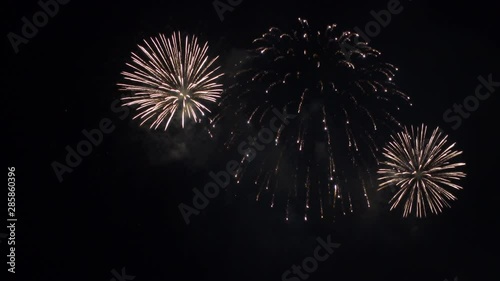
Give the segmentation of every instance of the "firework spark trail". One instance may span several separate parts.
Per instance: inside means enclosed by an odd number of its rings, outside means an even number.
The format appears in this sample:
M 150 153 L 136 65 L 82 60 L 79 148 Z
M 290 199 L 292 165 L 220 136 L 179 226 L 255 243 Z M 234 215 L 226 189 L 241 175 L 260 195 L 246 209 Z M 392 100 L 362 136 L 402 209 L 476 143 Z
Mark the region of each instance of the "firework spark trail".
M 415 128 L 405 128 L 403 132 L 396 134 L 383 150 L 385 161 L 381 162 L 379 172 L 380 190 L 390 186 L 396 186 L 398 190 L 390 201 L 392 210 L 402 203 L 404 204 L 403 216 L 406 217 L 415 211 L 416 217 L 425 217 L 428 209 L 435 214 L 441 213 L 444 207 L 450 207 L 449 202 L 458 199 L 447 189 L 459 190 L 463 188 L 454 182 L 466 177 L 466 174 L 456 169 L 466 165 L 464 163 L 452 161 L 463 152 L 452 150 L 456 143 L 449 144 L 446 136 L 436 128 L 429 137 L 426 125 Z
M 335 25 L 329 25 L 324 32 L 311 29 L 307 20 L 299 19 L 299 27 L 289 32 L 273 27 L 253 42 L 255 46 L 250 52 L 247 58 L 240 61 L 240 68 L 232 78 L 236 81 L 228 88 L 225 99 L 220 102 L 221 114 L 214 118 L 213 126 L 227 117 L 235 127 L 231 133 L 231 139 L 241 132 L 242 125 L 234 121 L 239 119 L 235 112 L 243 116 L 246 127 L 260 128 L 267 125 L 272 117 L 272 107 L 298 116 L 289 125 L 281 126 L 275 136 L 275 149 L 287 148 L 284 154 L 291 166 L 297 165 L 296 186 L 300 187 L 305 213 L 309 211 L 312 198 L 319 194 L 325 198 L 319 200 L 321 217 L 327 208 L 337 206 L 336 201 L 345 199 L 346 208 L 353 209 L 351 190 L 343 177 L 343 170 L 352 170 L 360 180 L 359 186 L 366 206 L 370 205 L 365 185 L 360 175 L 360 158 L 376 159 L 379 150 L 374 140 L 374 134 L 381 128 L 401 127 L 392 111 L 399 111 L 400 103 L 410 104 L 409 97 L 395 88 L 394 77 L 398 68 L 379 59 L 380 52 L 357 40 L 358 34 L 341 30 Z M 325 164 L 320 165 L 315 158 L 317 143 L 322 143 L 326 148 L 322 156 L 326 158 Z M 261 166 L 277 167 L 272 162 L 280 161 L 268 153 Z M 270 188 L 268 192 L 275 202 L 276 188 Z M 287 207 L 292 198 L 287 192 Z M 273 181 L 278 181 L 279 173 L 275 173 Z M 282 183 L 290 188 L 295 185 Z M 260 199 L 265 191 L 259 192 Z M 256 178 L 264 178 L 259 174 Z
M 206 103 L 215 103 L 222 93 L 222 85 L 215 82 L 223 74 L 216 74 L 220 67 L 214 67 L 218 57 L 211 59 L 207 56 L 208 44 L 201 46 L 195 36 L 186 36 L 183 41 L 181 34 L 177 32 L 167 39 L 163 34 L 149 40 L 144 40 L 144 46 L 139 46 L 140 54 L 132 53 L 132 63 L 125 64 L 133 70 L 121 72 L 127 82 L 118 84 L 121 90 L 132 92 L 132 96 L 122 98 L 125 106 L 136 106 L 137 113 L 134 117 L 142 120 L 141 126 L 149 120 L 152 120 L 150 127 L 156 129 L 166 120 L 165 131 L 175 115 L 180 112 L 182 129 L 185 124 L 185 119 L 191 119 L 197 122 L 209 111 Z

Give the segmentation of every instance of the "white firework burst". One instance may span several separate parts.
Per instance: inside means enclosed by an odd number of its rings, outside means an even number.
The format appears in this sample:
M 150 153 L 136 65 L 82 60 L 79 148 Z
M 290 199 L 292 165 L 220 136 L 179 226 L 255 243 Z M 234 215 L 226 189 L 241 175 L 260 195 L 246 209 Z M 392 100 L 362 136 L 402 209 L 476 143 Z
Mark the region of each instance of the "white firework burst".
M 368 188 L 372 182 L 372 176 L 368 168 L 369 163 L 375 162 L 379 149 L 376 139 L 382 128 L 402 127 L 397 119 L 400 109 L 412 104 L 409 96 L 399 90 L 396 81 L 397 67 L 385 61 L 379 51 L 358 40 L 359 35 L 333 24 L 320 29 L 299 17 L 297 26 L 290 29 L 270 28 L 253 42 L 253 46 L 237 64 L 235 71 L 228 80 L 230 84 L 221 103 L 221 109 L 211 124 L 229 124 L 231 129 L 224 144 L 226 148 L 234 148 L 247 139 L 249 131 L 255 128 L 267 129 L 276 117 L 276 110 L 295 117 L 277 126 L 273 131 L 273 145 L 265 146 L 265 152 L 259 154 L 259 168 L 252 165 L 254 153 L 241 153 L 241 168 L 236 176 L 238 183 L 243 182 L 243 178 L 252 180 L 256 188 L 256 200 L 266 202 L 272 207 L 285 208 L 285 221 L 295 208 L 302 208 L 304 221 L 313 217 L 316 212 L 322 218 L 334 217 L 358 209 L 371 207 Z
M 166 120 L 165 131 L 176 113 L 180 112 L 183 129 L 186 117 L 198 122 L 205 113 L 210 111 L 206 104 L 215 103 L 222 93 L 222 85 L 217 83 L 217 79 L 223 75 L 217 73 L 220 67 L 215 65 L 218 57 L 211 59 L 207 56 L 208 44 L 199 44 L 196 36 L 187 36 L 183 39 L 179 31 L 167 39 L 163 34 L 148 40 L 144 40 L 144 46 L 139 45 L 140 53 L 132 53 L 132 63 L 126 63 L 133 70 L 121 72 L 127 82 L 118 84 L 121 90 L 130 91 L 134 95 L 122 98 L 125 106 L 137 106 L 137 114 L 133 117 L 142 119 L 141 126 L 151 119 L 152 121 L 150 127 L 156 129 Z
M 428 209 L 435 214 L 441 213 L 444 207 L 450 207 L 448 202 L 457 199 L 449 190 L 462 190 L 462 186 L 454 183 L 467 175 L 457 169 L 465 164 L 453 160 L 463 152 L 454 150 L 455 143 L 449 144 L 446 136 L 437 127 L 429 137 L 427 126 L 421 124 L 421 127 L 406 129 L 402 132 L 396 134 L 383 150 L 384 159 L 378 171 L 380 184 L 380 190 L 390 186 L 397 186 L 397 191 L 390 201 L 391 205 L 391 210 L 397 207 L 400 203 L 404 202 L 404 209 L 403 216 L 406 217 L 414 211 L 417 217 L 425 217 Z

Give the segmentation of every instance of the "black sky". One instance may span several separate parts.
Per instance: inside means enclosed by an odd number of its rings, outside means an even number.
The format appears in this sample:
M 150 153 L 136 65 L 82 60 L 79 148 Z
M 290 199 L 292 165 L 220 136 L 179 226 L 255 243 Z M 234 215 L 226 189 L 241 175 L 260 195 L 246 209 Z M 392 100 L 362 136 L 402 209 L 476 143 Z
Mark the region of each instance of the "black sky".
M 411 280 L 440 281 L 458 276 L 458 280 L 498 280 L 497 226 L 498 182 L 498 89 L 455 130 L 442 118 L 445 111 L 474 93 L 479 77 L 492 75 L 494 81 L 500 81 L 497 9 L 488 0 L 440 3 L 432 1 L 402 1 L 403 10 L 369 43 L 383 53 L 384 58 L 400 67 L 396 83 L 413 98 L 414 107 L 403 114 L 406 124 L 426 124 L 443 128 L 464 152 L 467 176 L 456 202 L 442 214 L 422 220 L 401 218 L 399 212 L 388 212 L 388 205 L 378 205 L 369 211 L 346 216 L 336 222 L 284 223 L 283 217 L 249 199 L 226 200 L 223 194 L 210 202 L 205 211 L 186 225 L 178 209 L 179 203 L 190 203 L 193 188 L 200 188 L 209 180 L 208 172 L 223 166 L 229 159 L 191 131 L 195 150 L 186 150 L 180 142 L 186 138 L 148 132 L 127 116 L 124 120 L 110 108 L 113 101 L 120 97 L 116 84 L 131 52 L 143 38 L 178 30 L 196 34 L 211 43 L 211 52 L 221 55 L 222 63 L 229 64 L 232 54 L 250 46 L 251 41 L 272 26 L 287 28 L 300 16 L 320 25 L 336 23 L 345 28 L 363 27 L 374 18 L 369 12 L 386 9 L 388 1 L 244 1 L 220 20 L 211 1 L 70 1 L 15 54 L 7 36 L 8 31 L 20 34 L 23 16 L 30 17 L 40 9 L 36 1 L 9 1 L 3 8 L 6 28 L 4 42 L 4 106 L 7 140 L 4 144 L 5 166 L 15 166 L 17 171 L 17 275 L 15 280 L 112 280 L 112 268 L 120 271 L 122 267 L 138 281 L 155 280 L 280 280 L 283 272 L 312 254 L 317 244 L 316 238 L 330 236 L 342 246 L 307 280 Z M 97 128 L 102 118 L 109 118 L 116 127 L 91 154 L 60 183 L 51 166 L 52 161 L 64 162 L 66 145 L 74 147 L 85 138 L 80 131 Z M 2 259 L 6 259 L 7 244 L 2 240 Z

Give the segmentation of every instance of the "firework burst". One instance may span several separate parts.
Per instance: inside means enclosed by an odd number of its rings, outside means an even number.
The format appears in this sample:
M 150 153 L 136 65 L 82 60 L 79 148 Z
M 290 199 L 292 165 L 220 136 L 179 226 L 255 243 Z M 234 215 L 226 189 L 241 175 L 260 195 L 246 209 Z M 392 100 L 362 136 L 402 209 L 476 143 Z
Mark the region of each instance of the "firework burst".
M 243 128 L 268 128 L 277 111 L 295 115 L 294 119 L 274 130 L 273 141 L 260 156 L 260 172 L 255 173 L 254 182 L 258 187 L 256 199 L 269 198 L 270 207 L 278 205 L 278 197 L 282 194 L 287 220 L 292 201 L 298 202 L 298 208 L 304 210 L 303 219 L 307 220 L 311 207 L 315 204 L 322 218 L 326 209 L 340 209 L 342 213 L 353 210 L 354 200 L 370 207 L 367 188 L 373 184 L 363 163 L 367 157 L 374 161 L 378 150 L 374 137 L 379 127 L 401 126 L 394 116 L 400 105 L 409 105 L 409 97 L 395 88 L 394 79 L 397 68 L 380 60 L 380 52 L 358 40 L 359 34 L 341 30 L 335 25 L 328 25 L 324 31 L 312 29 L 306 19 L 300 19 L 297 29 L 286 32 L 274 27 L 253 42 L 255 46 L 239 64 L 239 70 L 232 77 L 234 81 L 228 89 L 226 96 L 221 102 L 222 113 L 214 118 L 213 126 L 225 118 L 234 126 L 225 145 L 229 148 L 239 144 L 239 137 L 248 138 L 248 132 Z M 236 177 L 239 183 L 247 173 L 250 153 L 244 153 L 241 160 L 242 168 Z M 353 185 L 359 186 L 359 192 L 354 191 Z
M 216 102 L 221 95 L 222 85 L 215 82 L 223 74 L 216 74 L 220 67 L 214 67 L 218 57 L 211 59 L 207 56 L 208 44 L 200 45 L 196 36 L 187 36 L 183 39 L 179 31 L 167 39 L 163 34 L 149 40 L 144 40 L 144 46 L 139 45 L 140 54 L 132 53 L 132 63 L 126 63 L 132 70 L 121 72 L 127 82 L 118 84 L 121 90 L 132 92 L 132 96 L 122 98 L 125 106 L 137 106 L 137 114 L 133 117 L 142 119 L 141 126 L 150 120 L 151 122 L 150 128 L 156 129 L 164 122 L 166 131 L 175 114 L 180 114 L 182 127 L 184 128 L 185 119 L 191 119 L 198 123 L 205 113 L 210 111 L 206 104 Z
M 463 188 L 454 182 L 466 176 L 466 174 L 456 169 L 466 164 L 454 161 L 463 152 L 454 150 L 455 143 L 449 144 L 446 136 L 436 128 L 429 136 L 427 126 L 423 125 L 421 127 L 409 129 L 405 128 L 403 132 L 396 134 L 383 150 L 384 159 L 378 172 L 380 184 L 379 190 L 391 186 L 397 186 L 397 191 L 390 201 L 392 203 L 391 210 L 397 207 L 400 203 L 404 203 L 404 209 L 403 216 L 406 217 L 413 212 L 419 217 L 425 217 L 428 209 L 435 214 L 441 213 L 444 207 L 450 207 L 448 201 L 457 199 L 449 190 L 459 190 Z

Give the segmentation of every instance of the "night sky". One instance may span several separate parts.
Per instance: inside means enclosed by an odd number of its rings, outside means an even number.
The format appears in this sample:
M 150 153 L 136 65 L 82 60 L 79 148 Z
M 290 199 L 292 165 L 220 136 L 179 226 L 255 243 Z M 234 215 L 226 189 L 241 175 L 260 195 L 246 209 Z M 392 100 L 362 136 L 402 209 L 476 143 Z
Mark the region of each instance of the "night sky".
M 191 204 L 194 188 L 200 188 L 209 181 L 209 172 L 221 170 L 230 157 L 220 149 L 221 139 L 210 141 L 194 130 L 163 132 L 141 127 L 124 111 L 117 111 L 114 102 L 121 97 L 117 85 L 131 53 L 144 38 L 178 30 L 196 35 L 210 43 L 210 55 L 219 55 L 223 70 L 234 62 L 236 54 L 250 47 L 252 41 L 273 25 L 287 30 L 300 16 L 320 26 L 335 23 L 346 29 L 362 28 L 375 19 L 370 12 L 385 9 L 390 1 L 243 1 L 219 17 L 211 1 L 70 1 L 62 6 L 34 36 L 18 46 L 17 54 L 9 41 L 8 32 L 22 35 L 23 17 L 30 19 L 41 9 L 37 1 L 10 1 L 3 8 L 6 28 L 4 42 L 4 109 L 7 141 L 4 145 L 4 167 L 16 166 L 16 274 L 6 273 L 13 280 L 114 280 L 113 270 L 135 276 L 134 281 L 179 280 L 244 280 L 261 281 L 282 280 L 282 273 L 313 255 L 319 237 L 341 244 L 306 280 L 413 280 L 417 281 L 470 280 L 498 280 L 498 226 L 497 117 L 500 87 L 486 99 L 455 130 L 443 117 L 444 112 L 474 95 L 480 76 L 500 82 L 497 9 L 488 1 L 438 3 L 434 1 L 401 1 L 401 9 L 369 44 L 381 51 L 385 60 L 399 67 L 396 83 L 412 98 L 414 106 L 402 113 L 402 121 L 409 125 L 425 124 L 442 128 L 464 153 L 467 177 L 462 183 L 464 190 L 455 193 L 459 199 L 441 214 L 422 219 L 402 218 L 400 210 L 390 212 L 388 203 L 377 200 L 372 208 L 331 220 L 296 221 L 285 223 L 282 214 L 250 198 L 229 196 L 224 191 L 187 225 L 179 211 L 179 203 Z M 55 161 L 64 163 L 68 146 L 73 147 L 86 138 L 81 131 L 95 129 L 108 117 L 115 130 L 103 136 L 103 141 L 70 173 L 65 173 L 60 183 L 51 165 Z M 7 240 L 1 239 L 2 258 L 7 259 Z

